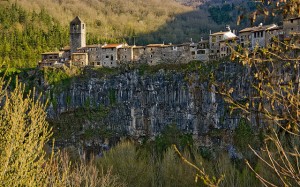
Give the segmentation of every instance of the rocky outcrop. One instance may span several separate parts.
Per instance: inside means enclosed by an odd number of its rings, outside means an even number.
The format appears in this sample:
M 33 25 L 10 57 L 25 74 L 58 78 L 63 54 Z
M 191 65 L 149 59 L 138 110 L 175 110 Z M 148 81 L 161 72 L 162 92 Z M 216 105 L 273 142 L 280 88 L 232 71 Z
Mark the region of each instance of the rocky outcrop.
M 54 99 L 51 103 L 48 112 L 49 116 L 53 118 L 59 115 L 87 105 L 99 108 L 99 106 L 111 108 L 100 122 L 111 129 L 128 134 L 133 137 L 154 136 L 160 133 L 164 127 L 171 124 L 175 124 L 183 131 L 187 133 L 191 133 L 200 144 L 209 145 L 214 143 L 221 144 L 227 144 L 231 142 L 231 138 L 228 138 L 239 121 L 238 117 L 229 115 L 227 107 L 221 96 L 214 93 L 215 88 L 210 82 L 208 78 L 208 72 L 202 71 L 171 71 L 162 69 L 156 72 L 148 74 L 142 74 L 140 70 L 135 70 L 125 71 L 119 74 L 110 76 L 103 76 L 93 75 L 89 72 L 86 72 L 87 77 L 75 79 L 63 92 L 52 93 Z M 212 71 L 215 79 L 230 79 L 232 84 L 237 88 L 241 90 L 247 89 L 247 77 L 241 68 L 233 64 L 222 64 Z M 97 122 L 93 125 L 98 126 Z

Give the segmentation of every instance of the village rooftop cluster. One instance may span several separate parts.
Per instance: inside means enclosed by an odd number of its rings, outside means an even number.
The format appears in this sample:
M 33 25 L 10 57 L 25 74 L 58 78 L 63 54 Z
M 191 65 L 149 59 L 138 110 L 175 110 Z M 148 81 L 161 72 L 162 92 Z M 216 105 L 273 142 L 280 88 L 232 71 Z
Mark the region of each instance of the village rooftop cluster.
M 296 18 L 291 18 L 283 20 L 283 26 L 279 26 L 275 24 L 267 25 L 260 24 L 256 26 L 243 29 L 238 32 L 238 35 L 227 26 L 226 31 L 222 31 L 209 34 L 209 40 L 202 40 L 197 43 L 192 42 L 175 45 L 173 44 L 150 44 L 146 46 L 130 46 L 125 43 L 115 44 L 102 44 L 86 45 L 86 24 L 77 16 L 74 20 L 70 22 L 70 46 L 64 48 L 60 51 L 56 52 L 50 52 L 42 53 L 42 59 L 38 64 L 39 67 L 52 66 L 56 67 L 65 65 L 70 66 L 77 66 L 82 67 L 86 66 L 105 67 L 117 67 L 123 64 L 136 63 L 146 63 L 150 65 L 155 65 L 161 63 L 187 63 L 193 60 L 197 60 L 205 62 L 207 61 L 219 59 L 231 55 L 232 50 L 231 49 L 237 45 L 239 45 L 244 48 L 248 48 L 250 51 L 257 47 L 262 48 L 269 48 L 276 37 L 280 41 L 291 41 L 291 38 L 296 34 L 300 32 L 300 17 Z M 294 45 L 300 45 L 299 41 Z

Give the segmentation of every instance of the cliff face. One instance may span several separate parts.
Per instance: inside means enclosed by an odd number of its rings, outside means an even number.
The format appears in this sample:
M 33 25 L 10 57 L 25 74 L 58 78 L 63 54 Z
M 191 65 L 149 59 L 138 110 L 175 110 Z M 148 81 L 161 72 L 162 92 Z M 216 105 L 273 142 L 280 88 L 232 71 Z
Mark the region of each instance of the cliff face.
M 54 99 L 51 102 L 48 113 L 51 118 L 56 118 L 65 113 L 72 113 L 76 108 L 80 108 L 88 105 L 100 110 L 109 108 L 99 121 L 95 120 L 91 124 L 88 119 L 83 126 L 92 126 L 92 128 L 103 127 L 111 129 L 118 133 L 126 134 L 133 137 L 154 136 L 160 133 L 164 127 L 171 124 L 175 124 L 178 128 L 187 133 L 191 133 L 196 141 L 204 145 L 209 145 L 213 143 L 222 144 L 229 144 L 232 140 L 227 138 L 236 126 L 239 120 L 234 116 L 230 116 L 226 105 L 221 97 L 213 92 L 215 88 L 211 83 L 209 85 L 208 72 L 202 71 L 180 72 L 182 71 L 170 71 L 162 69 L 154 73 L 142 75 L 141 70 L 135 70 L 123 72 L 119 74 L 110 76 L 100 76 L 89 74 L 87 77 L 78 79 L 72 82 L 64 91 L 52 94 Z M 215 79 L 221 79 L 228 78 L 234 81 L 230 84 L 235 84 L 238 89 L 245 90 L 247 78 L 243 72 L 238 72 L 235 65 L 221 65 L 216 72 Z

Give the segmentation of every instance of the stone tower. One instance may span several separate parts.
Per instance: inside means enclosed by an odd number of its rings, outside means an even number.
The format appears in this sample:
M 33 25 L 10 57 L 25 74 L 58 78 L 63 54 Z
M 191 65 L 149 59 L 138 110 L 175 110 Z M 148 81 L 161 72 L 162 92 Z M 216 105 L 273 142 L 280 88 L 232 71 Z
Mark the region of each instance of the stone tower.
M 86 26 L 84 22 L 77 16 L 74 20 L 70 22 L 70 42 L 71 54 L 77 51 L 78 48 L 85 47 L 86 45 Z

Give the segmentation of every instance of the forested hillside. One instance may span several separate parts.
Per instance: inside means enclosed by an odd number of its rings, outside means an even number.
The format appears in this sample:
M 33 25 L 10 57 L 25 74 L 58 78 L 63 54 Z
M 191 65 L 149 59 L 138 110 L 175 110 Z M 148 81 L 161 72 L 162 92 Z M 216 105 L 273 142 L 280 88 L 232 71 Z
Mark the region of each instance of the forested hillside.
M 52 18 L 43 10 L 38 13 L 34 12 L 28 12 L 23 9 L 16 4 L 8 5 L 0 2 L 0 66 L 17 67 L 33 67 L 37 65 L 37 61 L 40 57 L 40 53 L 44 51 L 51 50 L 61 47 L 68 43 L 68 35 L 67 28 L 61 27 L 59 23 Z
M 29 11 L 36 11 L 38 12 L 44 8 L 54 19 L 59 20 L 62 25 L 67 26 L 70 21 L 77 15 L 81 17 L 85 21 L 88 26 L 87 28 L 89 33 L 95 34 L 99 38 L 123 38 L 139 34 L 144 34 L 152 32 L 156 30 L 170 20 L 176 15 L 194 10 L 192 8 L 184 6 L 172 0 L 146 0 L 148 1 L 140 0 L 72 0 L 68 1 L 56 0 L 22 0 L 17 3 Z

